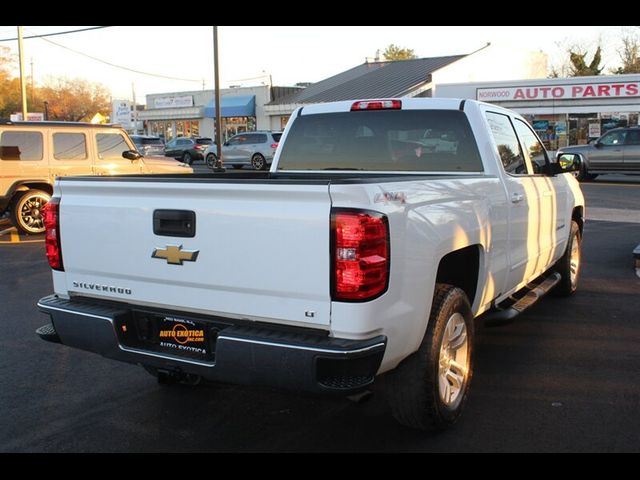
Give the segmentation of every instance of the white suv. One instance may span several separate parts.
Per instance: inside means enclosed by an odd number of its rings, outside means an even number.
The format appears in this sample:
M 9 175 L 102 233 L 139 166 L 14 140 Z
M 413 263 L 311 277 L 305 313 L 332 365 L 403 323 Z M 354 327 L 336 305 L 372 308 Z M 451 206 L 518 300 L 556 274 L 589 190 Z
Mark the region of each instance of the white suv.
M 245 165 L 250 165 L 257 170 L 264 170 L 268 169 L 273 159 L 274 155 L 282 134 L 282 132 L 267 131 L 252 131 L 235 135 L 223 144 L 222 148 L 223 160 L 226 165 L 231 165 L 235 168 L 241 168 Z M 216 153 L 218 148 L 213 144 L 206 149 L 205 158 L 208 165 L 213 168 L 217 159 Z

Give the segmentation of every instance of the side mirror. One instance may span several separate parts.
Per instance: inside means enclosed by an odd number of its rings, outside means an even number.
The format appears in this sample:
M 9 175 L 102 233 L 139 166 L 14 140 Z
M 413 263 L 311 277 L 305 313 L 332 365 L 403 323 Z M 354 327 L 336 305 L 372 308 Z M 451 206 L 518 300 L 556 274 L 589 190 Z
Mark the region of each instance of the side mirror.
M 551 169 L 551 175 L 563 174 L 564 173 L 577 172 L 580 170 L 581 160 L 580 156 L 575 154 L 562 154 L 557 158 L 557 162 L 550 164 Z
M 229 146 L 229 142 L 227 141 L 223 143 L 223 146 Z
M 604 145 L 598 140 L 594 140 L 593 142 L 593 146 L 596 148 L 600 148 Z
M 143 155 L 138 152 L 134 150 L 127 150 L 122 153 L 123 157 L 130 160 L 130 161 L 134 161 L 139 159 L 143 157 Z

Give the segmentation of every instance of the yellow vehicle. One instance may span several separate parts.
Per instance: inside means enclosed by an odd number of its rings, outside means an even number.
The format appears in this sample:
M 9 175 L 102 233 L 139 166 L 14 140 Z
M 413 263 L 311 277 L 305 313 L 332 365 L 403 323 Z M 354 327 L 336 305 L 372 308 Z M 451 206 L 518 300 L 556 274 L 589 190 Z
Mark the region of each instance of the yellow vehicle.
M 21 233 L 34 234 L 44 232 L 42 209 L 52 195 L 54 179 L 59 176 L 167 173 L 193 173 L 191 168 L 172 159 L 164 157 L 143 157 L 125 131 L 118 125 L 100 125 L 72 122 L 0 122 L 0 215 L 8 211 L 15 226 Z

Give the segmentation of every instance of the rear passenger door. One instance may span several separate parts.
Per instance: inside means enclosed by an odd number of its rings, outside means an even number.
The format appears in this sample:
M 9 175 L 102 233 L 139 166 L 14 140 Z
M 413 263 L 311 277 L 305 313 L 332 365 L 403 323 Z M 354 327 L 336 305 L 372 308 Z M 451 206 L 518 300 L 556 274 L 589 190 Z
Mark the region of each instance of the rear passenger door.
M 75 175 L 89 175 L 93 173 L 93 167 L 89 157 L 87 136 L 86 132 L 65 129 L 59 131 L 53 130 L 51 134 L 50 142 L 52 154 L 49 163 L 52 174 L 56 177 Z
M 128 143 L 124 135 L 118 132 L 96 132 L 95 137 L 97 156 L 94 163 L 94 171 L 96 175 L 106 175 L 133 174 L 142 173 L 143 163 L 138 160 L 133 161 L 126 159 L 122 156 L 122 152 L 133 149 Z

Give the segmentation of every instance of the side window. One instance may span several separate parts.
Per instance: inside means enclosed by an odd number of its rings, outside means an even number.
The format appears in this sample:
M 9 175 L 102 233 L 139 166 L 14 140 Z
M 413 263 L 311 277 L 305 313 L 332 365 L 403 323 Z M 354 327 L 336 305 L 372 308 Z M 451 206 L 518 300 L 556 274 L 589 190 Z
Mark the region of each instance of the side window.
M 529 173 L 514 130 L 509 117 L 505 115 L 493 112 L 486 112 L 486 116 L 489 127 L 493 137 L 497 145 L 499 155 L 506 172 L 512 175 L 526 175 Z
M 246 136 L 244 135 L 239 135 L 235 137 L 234 137 L 229 141 L 229 145 L 239 145 L 245 143 Z
M 251 135 L 252 138 L 250 143 L 258 144 L 267 143 L 267 135 L 265 134 L 255 134 Z
M 0 159 L 5 160 L 36 161 L 43 159 L 43 138 L 41 132 L 25 131 L 7 131 L 2 132 L 0 139 Z
M 547 155 L 543 145 L 535 134 L 528 125 L 519 119 L 515 119 L 514 125 L 523 149 L 529 157 L 534 173 L 541 173 L 548 163 Z
M 57 160 L 82 160 L 87 158 L 86 139 L 85 135 L 80 133 L 53 133 L 54 153 L 54 158 Z
M 626 144 L 629 145 L 639 145 L 640 143 L 640 130 L 629 130 L 626 137 Z
M 98 157 L 101 159 L 116 159 L 123 160 L 122 154 L 124 151 L 129 150 L 129 147 L 122 135 L 117 133 L 100 133 L 96 135 L 98 151 Z
M 618 130 L 610 132 L 605 135 L 600 139 L 600 143 L 604 145 L 620 145 L 625 143 L 626 131 L 622 130 Z
M 241 142 L 244 144 L 253 144 L 258 143 L 257 139 L 257 135 L 251 134 L 249 134 L 244 136 L 244 140 Z

